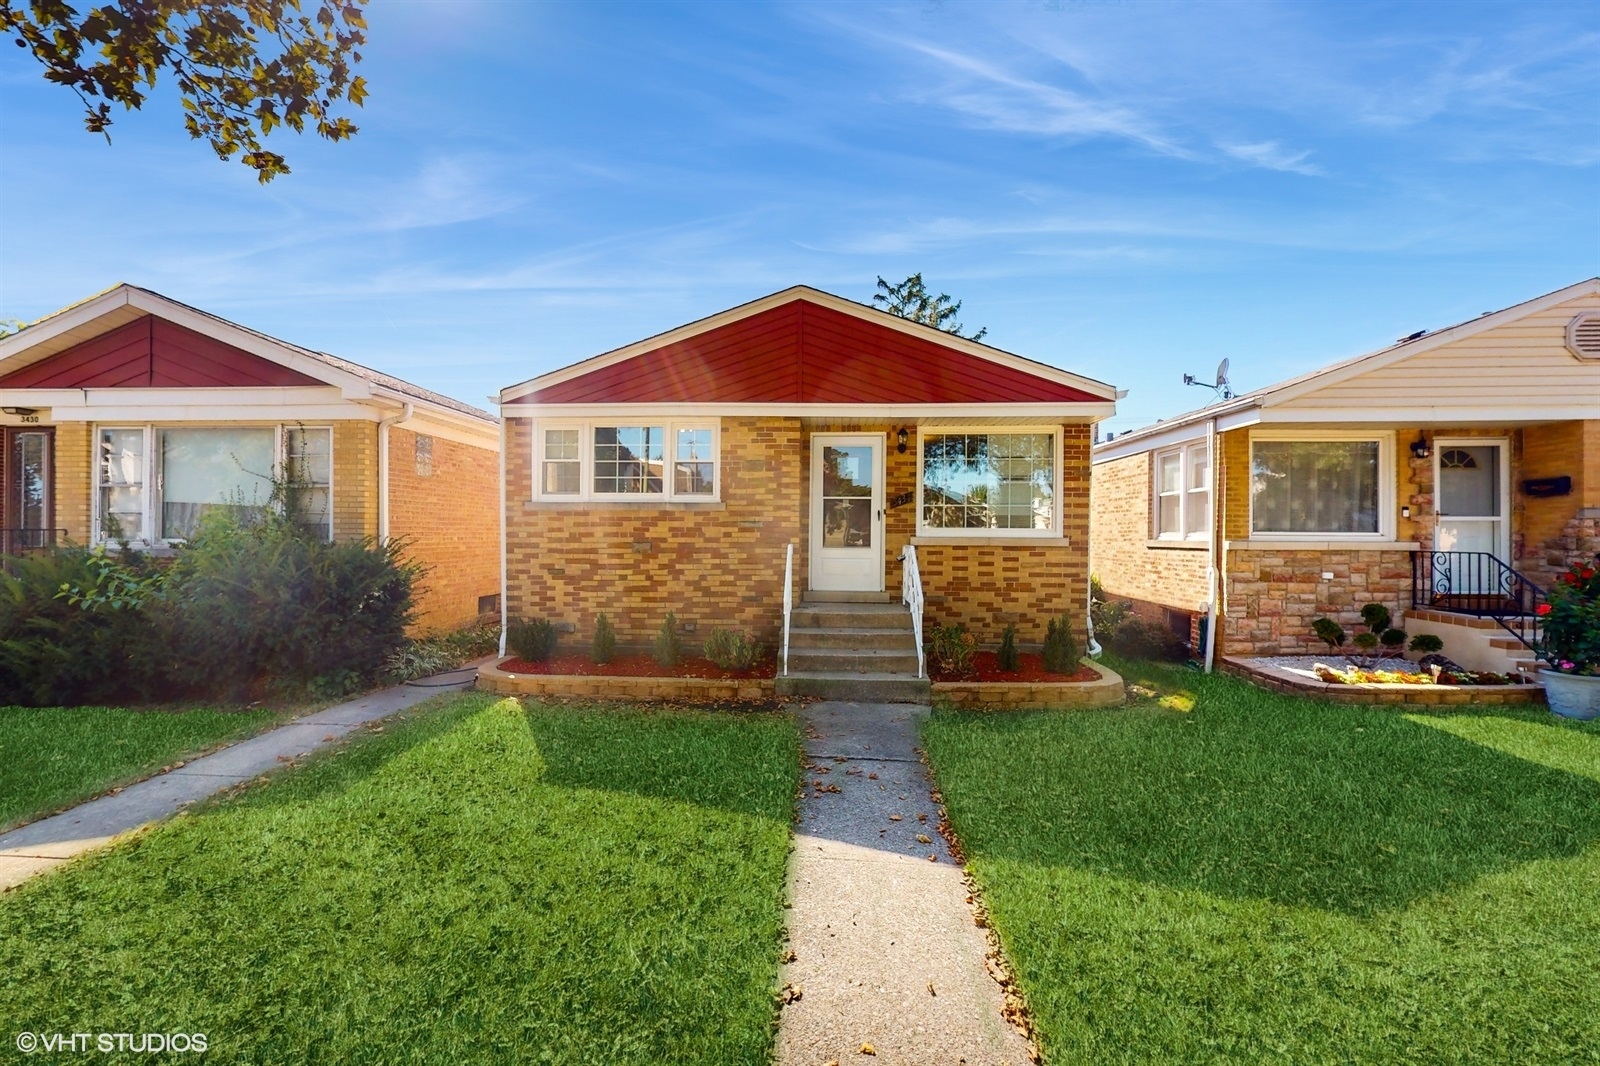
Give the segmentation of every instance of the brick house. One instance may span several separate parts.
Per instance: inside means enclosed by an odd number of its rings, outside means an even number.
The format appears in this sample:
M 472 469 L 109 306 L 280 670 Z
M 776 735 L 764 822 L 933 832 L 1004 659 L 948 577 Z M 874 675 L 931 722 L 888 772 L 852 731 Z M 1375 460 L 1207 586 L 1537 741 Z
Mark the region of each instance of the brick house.
M 189 535 L 203 514 L 221 508 L 249 510 L 266 504 L 273 476 L 290 472 L 306 486 L 298 495 L 302 521 L 330 538 L 406 537 L 411 558 L 430 568 L 418 597 L 418 628 L 428 632 L 459 627 L 498 607 L 498 424 L 491 414 L 343 359 L 289 344 L 125 283 L 49 316 L 0 341 L 0 552 L 23 551 L 62 541 L 94 543 L 121 538 L 159 554 Z
M 1113 387 L 809 288 L 797 286 L 505 389 L 498 396 L 505 430 L 505 608 L 508 618 L 551 618 L 585 645 L 603 611 L 625 645 L 646 646 L 670 610 L 692 645 L 718 626 L 743 628 L 773 647 L 783 644 L 786 562 L 793 596 L 790 686 L 844 672 L 908 691 L 920 673 L 906 572 L 911 567 L 929 625 L 963 623 L 984 643 L 998 642 L 1007 624 L 1016 624 L 1021 643 L 1038 643 L 1048 618 L 1067 612 L 1082 635 L 1087 601 L 1089 450 L 1092 424 L 1114 412 Z
M 1551 577 L 1572 561 L 1600 550 L 1600 278 L 1591 280 L 1437 331 L 1413 334 L 1385 349 L 1210 405 L 1100 443 L 1093 454 L 1091 541 L 1094 571 L 1113 599 L 1129 600 L 1146 619 L 1167 623 L 1197 646 L 1215 616 L 1213 655 L 1311 654 L 1324 648 L 1310 629 L 1313 618 L 1328 615 L 1350 630 L 1365 602 L 1383 602 L 1413 632 L 1437 632 L 1448 655 L 1470 668 L 1505 670 L 1530 659 L 1531 611 Z

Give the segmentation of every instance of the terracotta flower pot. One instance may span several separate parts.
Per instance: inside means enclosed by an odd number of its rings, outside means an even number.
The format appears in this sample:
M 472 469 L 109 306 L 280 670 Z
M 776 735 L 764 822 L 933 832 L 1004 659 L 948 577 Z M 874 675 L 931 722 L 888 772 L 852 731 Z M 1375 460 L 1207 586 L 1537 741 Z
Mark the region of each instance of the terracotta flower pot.
M 1549 708 L 1553 713 L 1569 718 L 1580 720 L 1590 720 L 1600 716 L 1600 676 L 1583 676 L 1540 668 L 1539 675 L 1544 687 Z

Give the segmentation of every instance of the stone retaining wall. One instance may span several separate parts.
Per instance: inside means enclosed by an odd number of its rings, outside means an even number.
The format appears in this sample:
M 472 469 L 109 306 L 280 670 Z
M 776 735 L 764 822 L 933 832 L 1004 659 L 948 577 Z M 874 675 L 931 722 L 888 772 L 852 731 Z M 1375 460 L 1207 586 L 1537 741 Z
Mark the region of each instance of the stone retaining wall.
M 1012 710 L 1079 709 L 1122 705 L 1125 698 L 1123 679 L 1107 667 L 1086 660 L 1085 664 L 1101 676 L 1093 682 L 935 682 L 932 686 L 934 702 L 965 709 L 986 710 Z
M 1471 686 L 1388 684 L 1349 685 L 1311 680 L 1276 667 L 1252 663 L 1249 659 L 1224 657 L 1217 664 L 1222 672 L 1243 678 L 1263 688 L 1291 695 L 1308 696 L 1338 703 L 1451 707 L 1470 706 L 1543 705 L 1545 701 L 1543 687 L 1534 684 L 1520 685 Z
M 768 700 L 776 698 L 774 679 L 738 679 L 732 680 L 662 677 L 619 677 L 576 675 L 516 674 L 498 669 L 502 659 L 478 668 L 478 687 L 495 694 L 574 697 L 623 700 L 670 700 L 690 702 L 736 700 Z

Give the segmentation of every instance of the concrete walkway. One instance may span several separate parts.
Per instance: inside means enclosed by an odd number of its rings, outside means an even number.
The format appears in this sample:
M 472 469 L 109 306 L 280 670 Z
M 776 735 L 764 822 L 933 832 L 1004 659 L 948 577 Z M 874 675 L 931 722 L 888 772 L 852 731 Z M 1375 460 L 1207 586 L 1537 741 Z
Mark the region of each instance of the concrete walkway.
M 35 875 L 53 868 L 86 851 L 103 846 L 116 837 L 172 815 L 195 802 L 249 780 L 333 742 L 356 729 L 445 692 L 470 688 L 477 663 L 467 668 L 380 691 L 298 719 L 98 799 L 0 835 L 0 890 L 7 889 Z
M 987 939 L 967 901 L 967 886 L 936 828 L 938 813 L 930 797 L 931 784 L 915 750 L 920 722 L 930 711 L 917 705 L 826 702 L 800 708 L 808 765 L 791 872 L 789 925 L 792 960 L 785 963 L 782 981 L 800 992 L 783 1009 L 778 1037 L 781 1066 L 824 1066 L 828 1063 L 965 1064 L 972 1066 L 1025 1066 L 1030 1061 L 1026 1041 L 1002 1016 L 1003 994 L 986 968 Z

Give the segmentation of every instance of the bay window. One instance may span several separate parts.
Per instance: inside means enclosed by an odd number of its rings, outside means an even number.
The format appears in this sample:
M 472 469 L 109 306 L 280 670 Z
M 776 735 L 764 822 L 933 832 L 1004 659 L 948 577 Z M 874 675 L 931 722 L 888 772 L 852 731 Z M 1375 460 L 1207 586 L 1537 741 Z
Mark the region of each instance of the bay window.
M 1385 516 L 1392 485 L 1386 489 L 1386 481 L 1392 481 L 1392 441 L 1384 436 L 1353 434 L 1320 434 L 1315 437 L 1251 437 L 1251 535 L 1380 537 L 1387 534 Z
M 713 424 L 663 421 L 646 422 L 562 423 L 536 425 L 534 436 L 534 496 L 541 499 L 581 501 L 653 499 L 703 502 L 715 500 L 718 490 L 717 431 Z
M 258 518 L 273 504 L 273 479 L 282 478 L 289 487 L 288 500 L 298 520 L 331 540 L 331 429 L 296 426 L 147 426 L 96 428 L 96 528 L 104 539 L 156 544 L 179 542 L 193 537 L 208 514 L 225 513 L 244 523 Z
M 1210 482 L 1209 457 L 1206 443 L 1200 442 L 1156 452 L 1153 458 L 1154 469 L 1153 534 L 1157 539 L 1178 540 L 1203 540 L 1208 538 L 1210 525 Z
M 984 430 L 924 431 L 921 435 L 919 494 L 919 533 L 935 535 L 978 530 L 997 535 L 1049 535 L 1058 529 L 1057 487 L 1059 482 L 1057 433 L 1050 431 L 998 432 Z

